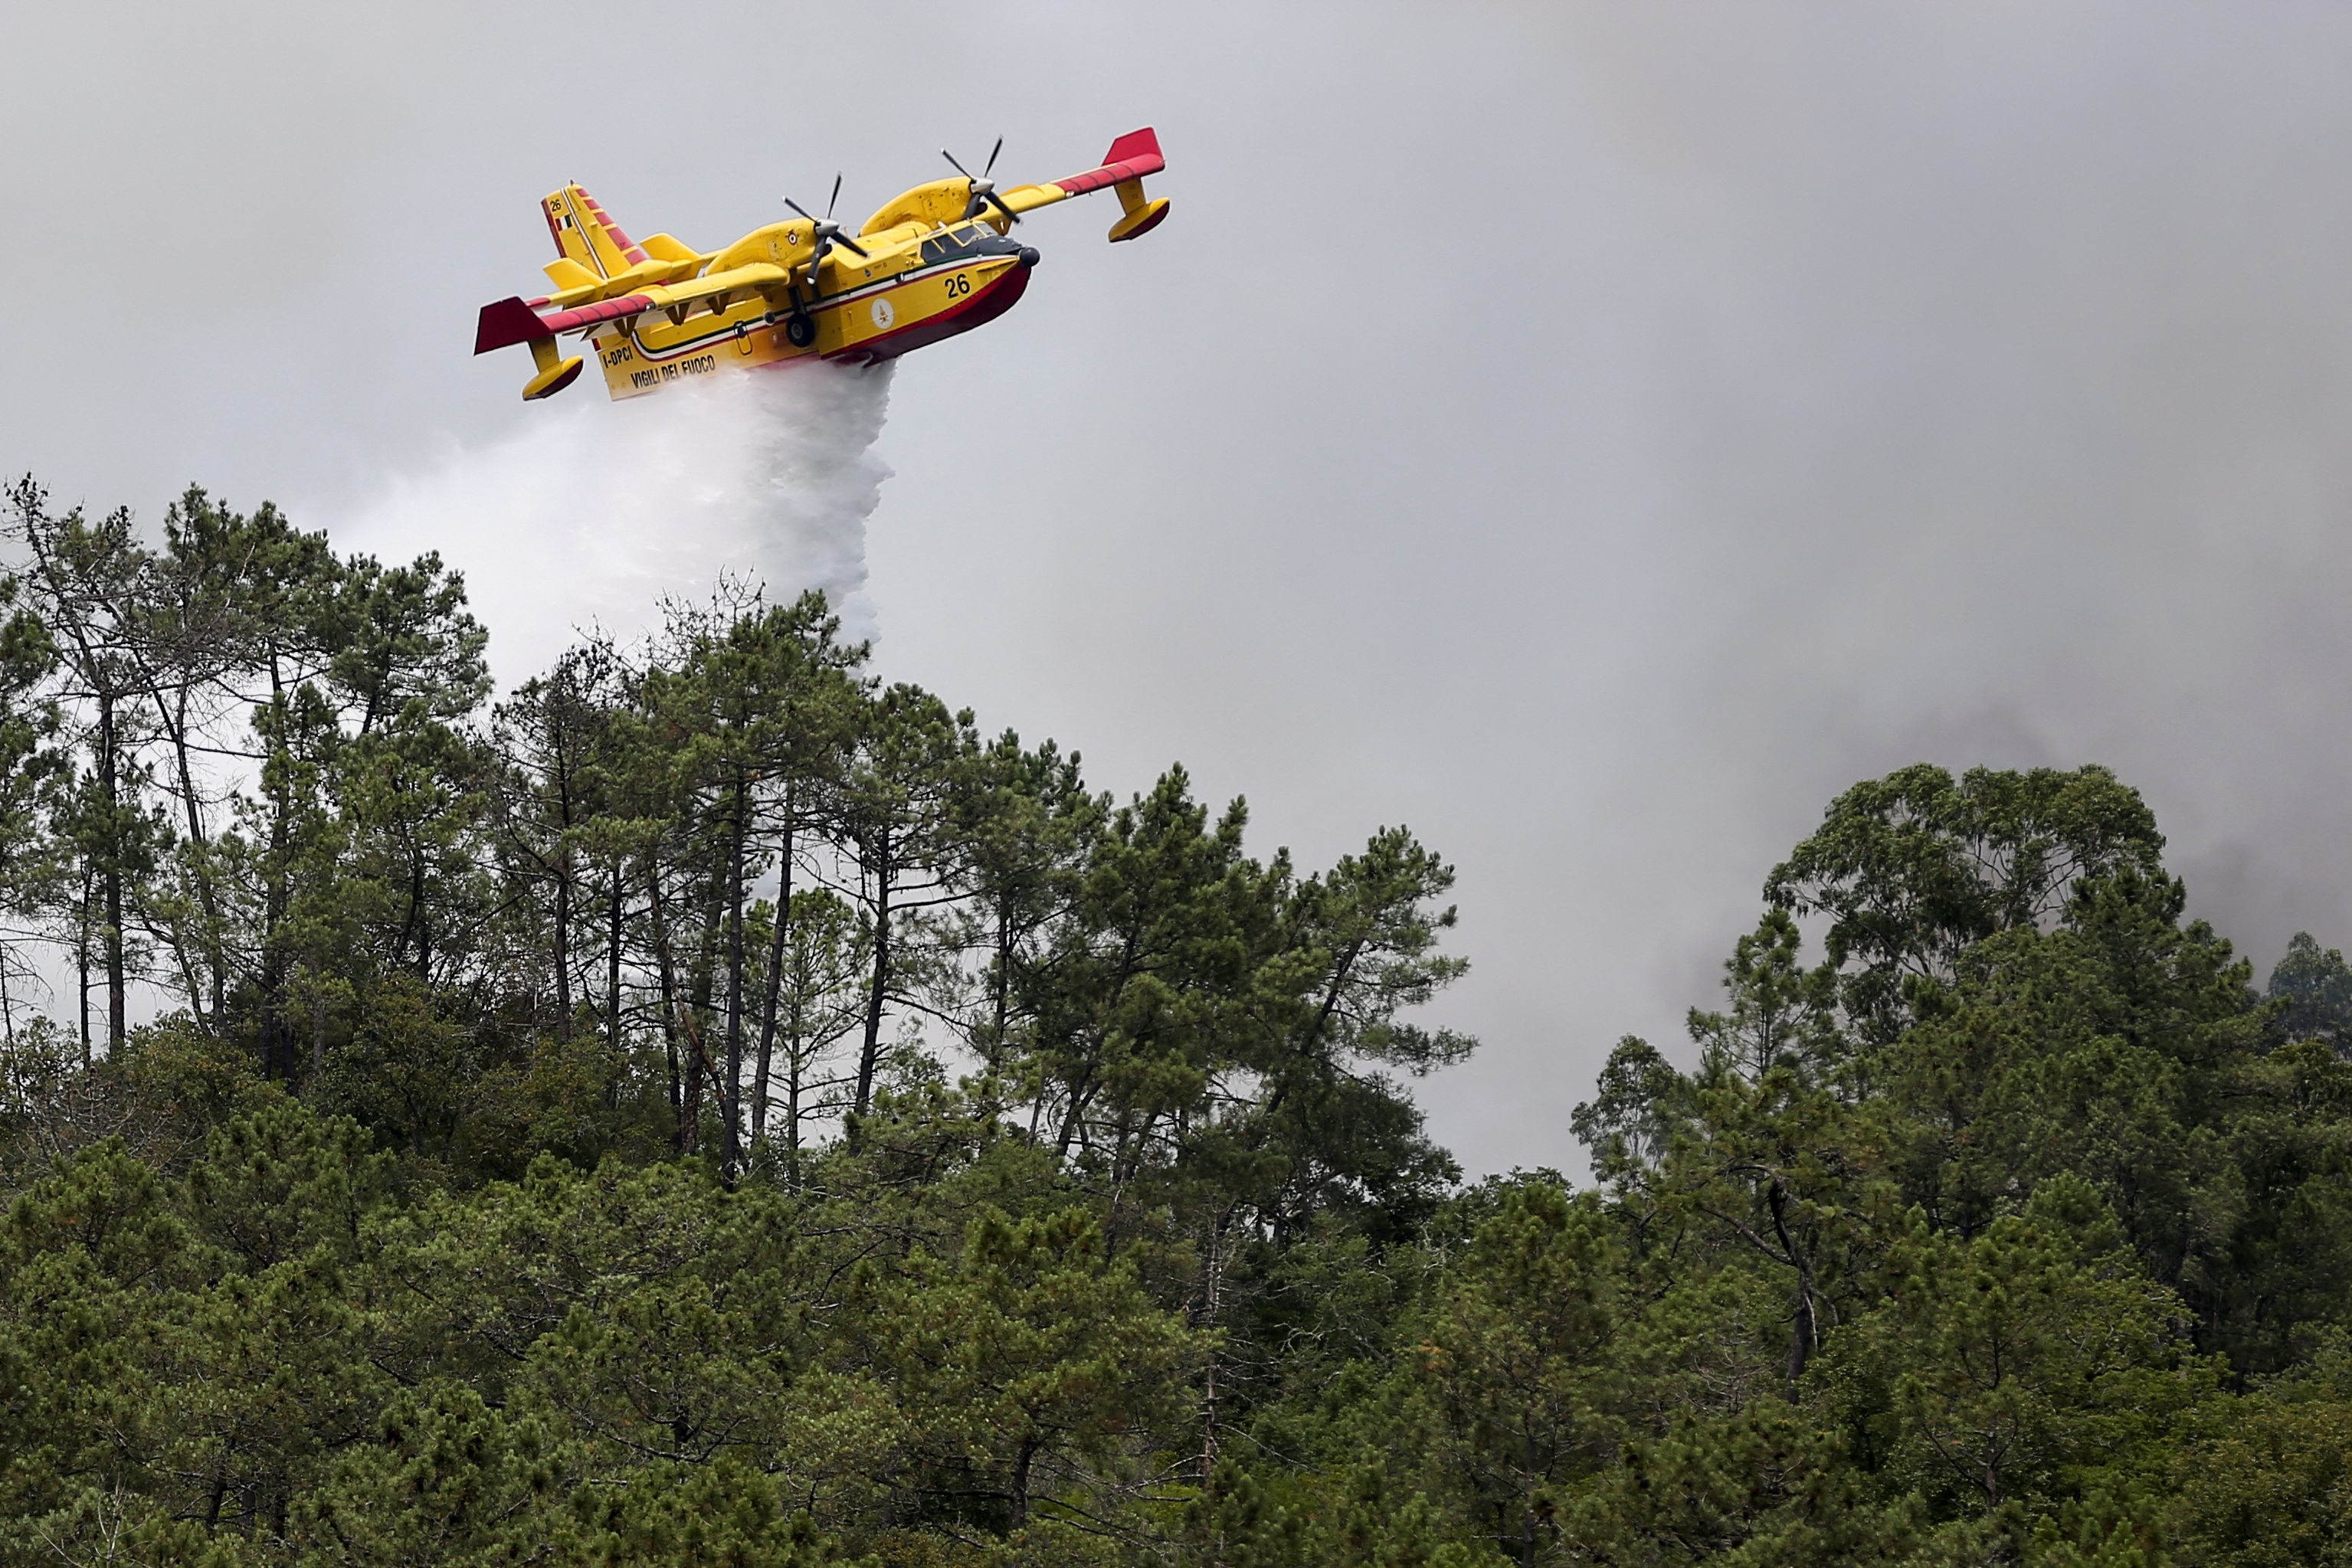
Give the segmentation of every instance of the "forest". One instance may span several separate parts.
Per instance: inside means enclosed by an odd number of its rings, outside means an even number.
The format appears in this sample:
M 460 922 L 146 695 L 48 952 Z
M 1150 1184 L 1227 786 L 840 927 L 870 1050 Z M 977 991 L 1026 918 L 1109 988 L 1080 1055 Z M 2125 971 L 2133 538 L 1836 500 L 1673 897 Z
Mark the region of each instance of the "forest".
M 638 643 L 586 636 L 535 679 L 496 695 L 461 579 L 435 556 L 392 566 L 191 488 L 156 528 L 60 507 L 29 477 L 0 500 L 0 1568 L 981 1567 L 1495 1568 L 1561 1563 L 2251 1568 L 2352 1563 L 2352 966 L 2305 935 L 2266 977 L 2188 906 L 2145 800 L 2110 770 L 1909 768 L 1847 789 L 1776 867 L 1682 1041 L 1622 1039 L 1560 1133 L 1583 1164 L 1472 1180 L 1427 1134 L 1411 1084 L 1477 1049 L 1423 1009 L 1465 971 L 1444 859 L 1394 825 L 1320 869 L 1250 844 L 1245 807 L 1200 801 L 1181 768 L 1124 802 L 1087 786 L 1077 752 L 984 729 L 930 692 L 879 681 L 824 603 L 726 583 Z M 1550 1049 L 1593 1051 L 1573 996 Z

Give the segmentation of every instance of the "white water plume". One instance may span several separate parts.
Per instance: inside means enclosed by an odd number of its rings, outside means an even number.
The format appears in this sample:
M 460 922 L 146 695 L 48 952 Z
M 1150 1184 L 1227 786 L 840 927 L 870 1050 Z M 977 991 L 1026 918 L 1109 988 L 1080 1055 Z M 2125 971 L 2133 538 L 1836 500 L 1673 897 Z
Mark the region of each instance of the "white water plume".
M 491 629 L 492 667 L 505 687 L 541 671 L 583 632 L 598 627 L 625 643 L 654 626 L 662 599 L 703 600 L 723 576 L 762 585 L 772 602 L 820 589 L 843 620 L 845 641 L 871 638 L 877 628 L 866 588 L 865 525 L 891 471 L 871 451 L 887 414 L 892 365 L 856 369 L 806 362 L 711 378 L 618 404 L 608 402 L 593 383 L 531 414 L 521 430 L 490 444 L 455 452 L 424 473 L 399 478 L 331 529 L 337 547 L 404 560 L 430 549 L 465 576 L 475 613 Z

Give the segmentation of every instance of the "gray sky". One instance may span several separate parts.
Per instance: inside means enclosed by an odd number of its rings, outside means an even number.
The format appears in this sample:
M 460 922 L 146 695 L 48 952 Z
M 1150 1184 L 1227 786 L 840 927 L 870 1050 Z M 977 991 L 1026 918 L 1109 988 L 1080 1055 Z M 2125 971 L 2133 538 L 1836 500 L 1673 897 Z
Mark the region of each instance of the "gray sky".
M 1003 132 L 1014 181 L 1069 173 L 1137 124 L 1160 129 L 1171 220 L 1144 242 L 1109 248 L 1104 200 L 1036 214 L 1022 232 L 1046 257 L 1017 311 L 900 366 L 878 452 L 890 466 L 867 551 L 884 672 L 1085 752 L 1096 784 L 1127 793 L 1180 758 L 1212 798 L 1248 794 L 1258 843 L 1320 863 L 1400 820 L 1457 862 L 1471 977 L 1442 1011 L 1487 1041 L 1478 1060 L 1424 1086 L 1435 1130 L 1474 1170 L 1577 1161 L 1565 1118 L 1620 1032 L 1676 1043 L 1773 864 L 1844 785 L 1905 763 L 2110 764 L 2150 796 L 2195 904 L 2267 966 L 2296 928 L 2352 943 L 2352 800 L 2344 785 L 2352 472 L 2352 10 L 2252 3 L 1183 5 L 537 6 L 98 4 L 9 9 L 12 89 L 0 101 L 1 292 L 16 301 L 14 372 L 0 382 L 0 467 L 151 518 L 185 481 L 330 526 L 415 474 L 511 441 L 553 406 L 520 404 L 517 357 L 467 358 L 475 308 L 531 285 L 547 245 L 535 198 L 578 177 L 625 226 L 715 246 L 845 176 L 852 218 Z

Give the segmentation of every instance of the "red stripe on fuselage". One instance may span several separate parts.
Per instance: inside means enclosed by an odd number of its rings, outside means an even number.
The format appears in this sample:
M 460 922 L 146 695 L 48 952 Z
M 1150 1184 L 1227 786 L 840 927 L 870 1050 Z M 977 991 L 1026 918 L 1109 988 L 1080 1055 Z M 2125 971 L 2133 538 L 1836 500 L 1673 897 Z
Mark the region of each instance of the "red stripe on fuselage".
M 848 362 L 871 362 L 890 359 L 983 325 L 1008 311 L 1024 292 L 1031 268 L 1015 264 L 964 301 L 923 320 L 825 356 L 829 360 Z

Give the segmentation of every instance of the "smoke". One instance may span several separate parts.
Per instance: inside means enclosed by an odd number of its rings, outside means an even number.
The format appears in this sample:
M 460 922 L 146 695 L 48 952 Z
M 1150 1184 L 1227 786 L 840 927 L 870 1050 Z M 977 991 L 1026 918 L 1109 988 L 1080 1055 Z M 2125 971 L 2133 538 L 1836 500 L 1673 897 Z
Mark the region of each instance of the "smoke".
M 891 471 L 871 451 L 887 416 L 892 367 L 850 368 L 807 362 L 743 374 L 725 374 L 623 403 L 610 403 L 593 384 L 530 414 L 520 430 L 482 446 L 457 449 L 425 472 L 395 477 L 331 530 L 339 547 L 404 559 L 432 549 L 465 576 L 475 612 L 492 630 L 491 664 L 503 687 L 541 671 L 583 632 L 597 628 L 625 643 L 649 629 L 663 599 L 705 599 L 722 577 L 761 584 L 773 601 L 819 589 L 843 619 L 845 640 L 868 640 L 878 630 L 866 585 L 865 525 Z

